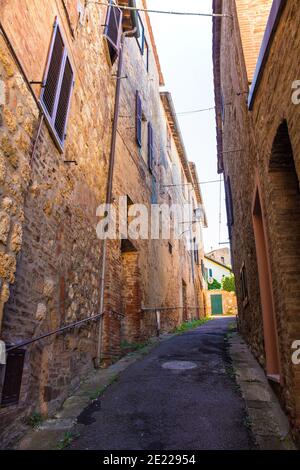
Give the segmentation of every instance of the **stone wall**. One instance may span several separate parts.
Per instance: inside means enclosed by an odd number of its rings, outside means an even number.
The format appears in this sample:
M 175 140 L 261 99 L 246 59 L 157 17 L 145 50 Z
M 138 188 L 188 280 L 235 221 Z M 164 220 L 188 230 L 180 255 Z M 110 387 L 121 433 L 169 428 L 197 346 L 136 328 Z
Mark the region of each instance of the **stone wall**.
M 212 311 L 211 298 L 212 295 L 222 295 L 222 299 L 223 313 L 225 315 L 235 315 L 238 313 L 237 306 L 237 301 L 236 296 L 234 292 L 229 292 L 222 290 L 209 290 L 206 292 L 207 304 L 207 313 L 208 315 L 212 315 Z
M 75 0 L 65 2 L 54 0 L 46 2 L 41 11 L 38 0 L 13 1 L 1 3 L 0 19 L 29 81 L 40 81 L 44 73 L 54 21 L 57 16 L 74 67 L 75 81 L 67 127 L 67 136 L 63 153 L 59 151 L 39 113 L 34 97 L 39 97 L 40 87 L 34 84 L 31 91 L 4 39 L 0 34 L 0 290 L 1 338 L 8 344 L 18 344 L 99 313 L 101 245 L 96 233 L 97 222 L 96 209 L 105 199 L 116 81 L 116 65 L 110 66 L 107 59 L 102 26 L 105 22 L 106 8 L 92 3 L 86 7 L 82 22 L 78 22 L 74 13 Z M 104 316 L 102 345 L 103 359 L 109 363 L 122 355 L 122 341 L 143 341 L 157 332 L 154 314 L 142 313 L 141 306 L 181 306 L 181 283 L 183 278 L 187 284 L 188 304 L 193 307 L 199 298 L 199 313 L 203 312 L 201 277 L 198 269 L 194 287 L 191 280 L 190 256 L 182 242 L 173 243 L 173 255 L 169 253 L 168 240 L 134 240 L 134 254 L 124 251 L 120 240 L 108 241 L 105 293 L 105 310 L 110 312 Z M 24 426 L 23 420 L 35 411 L 45 416 L 51 415 L 91 368 L 97 352 L 99 322 L 93 322 L 27 345 L 19 404 L 0 409 L 1 441 L 3 447 L 20 435 Z M 135 94 L 138 89 L 142 96 L 145 119 L 152 122 L 155 131 L 156 177 L 158 183 L 160 157 L 166 146 L 166 121 L 161 109 L 159 90 L 161 75 L 147 23 L 143 16 L 150 50 L 148 73 L 134 37 L 125 41 L 124 72 L 128 79 L 122 79 L 120 114 L 117 135 L 116 159 L 113 186 L 114 200 L 127 194 L 133 202 L 144 203 L 149 207 L 153 196 L 153 183 L 147 164 L 147 145 L 140 151 L 135 140 Z M 180 309 L 165 316 L 162 324 L 164 330 L 169 330 L 183 321 Z M 162 201 L 158 187 L 158 202 Z
M 267 259 L 271 282 L 270 301 L 274 311 L 275 333 L 274 339 L 278 346 L 280 384 L 276 385 L 277 392 L 288 415 L 296 436 L 299 436 L 300 420 L 300 393 L 299 366 L 293 365 L 291 358 L 293 341 L 299 338 L 299 291 L 298 287 L 299 271 L 299 210 L 298 185 L 300 164 L 299 159 L 299 119 L 300 107 L 292 103 L 292 83 L 298 79 L 298 53 L 300 38 L 298 33 L 299 15 L 298 2 L 290 0 L 283 10 L 257 90 L 252 112 L 248 110 L 246 94 L 238 95 L 238 91 L 245 92 L 248 88 L 247 62 L 251 61 L 251 53 L 248 49 L 246 60 L 244 55 L 250 33 L 242 22 L 238 22 L 237 10 L 229 2 L 225 2 L 234 16 L 233 25 L 223 21 L 220 58 L 221 62 L 221 84 L 227 104 L 222 132 L 224 152 L 225 177 L 230 176 L 233 198 L 234 224 L 232 228 L 232 245 L 233 265 L 236 279 L 239 310 L 239 322 L 241 331 L 261 364 L 266 368 L 265 340 L 271 335 L 270 328 L 266 332 L 266 312 L 262 307 L 267 289 L 260 290 L 260 283 L 264 280 L 259 267 L 263 261 L 257 255 L 253 224 L 255 195 L 259 194 L 261 206 Z M 243 300 L 240 271 L 244 262 L 247 271 L 248 302 Z M 238 7 L 244 2 L 236 2 Z M 284 136 L 281 129 L 286 129 Z M 260 2 L 264 8 L 265 2 Z

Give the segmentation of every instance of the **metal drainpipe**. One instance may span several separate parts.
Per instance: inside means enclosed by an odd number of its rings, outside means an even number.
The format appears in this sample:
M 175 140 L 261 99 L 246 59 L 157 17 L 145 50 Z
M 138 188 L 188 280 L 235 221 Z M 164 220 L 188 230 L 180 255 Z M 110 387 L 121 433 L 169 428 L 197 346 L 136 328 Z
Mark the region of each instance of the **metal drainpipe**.
M 106 204 L 111 204 L 112 200 L 112 194 L 113 180 L 115 157 L 117 130 L 119 115 L 120 96 L 123 64 L 124 50 L 125 38 L 134 36 L 137 31 L 136 26 L 134 29 L 123 33 L 121 37 L 121 43 L 117 75 L 117 81 L 115 98 L 114 115 L 112 131 L 110 155 L 107 187 L 106 196 Z M 105 238 L 102 242 L 101 249 L 102 247 L 102 257 L 100 281 L 100 298 L 99 313 L 103 313 L 104 305 L 105 279 L 106 271 L 107 245 L 107 239 Z M 97 355 L 94 364 L 96 368 L 99 368 L 101 364 L 102 341 L 103 319 L 101 315 L 99 323 L 97 350 Z

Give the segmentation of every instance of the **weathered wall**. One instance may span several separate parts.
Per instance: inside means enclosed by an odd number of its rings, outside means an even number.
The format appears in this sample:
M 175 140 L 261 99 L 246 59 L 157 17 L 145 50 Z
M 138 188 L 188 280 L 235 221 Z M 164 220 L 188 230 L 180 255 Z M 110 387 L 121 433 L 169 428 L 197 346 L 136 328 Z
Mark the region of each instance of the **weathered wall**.
M 67 127 L 67 136 L 63 153 L 59 152 L 44 122 L 36 143 L 34 158 L 30 158 L 39 123 L 38 109 L 10 52 L 0 35 L 0 256 L 2 339 L 7 343 L 16 344 L 98 313 L 100 280 L 101 244 L 96 235 L 96 209 L 105 199 L 114 100 L 116 64 L 112 69 L 108 64 L 102 34 L 106 8 L 91 4 L 86 8 L 83 25 L 77 23 L 74 11 L 75 0 L 66 2 L 67 15 L 60 0 L 51 0 L 41 9 L 37 0 L 12 1 L 1 7 L 0 19 L 29 80 L 39 81 L 43 77 L 54 21 L 57 15 L 67 44 L 75 73 L 75 83 Z M 188 305 L 194 305 L 196 296 L 202 297 L 197 286 L 195 294 L 191 281 L 189 256 L 181 243 L 174 243 L 173 255 L 169 254 L 168 241 L 140 240 L 134 242 L 137 251 L 133 254 L 121 252 L 121 240 L 108 241 L 108 252 L 105 297 L 105 309 L 112 312 L 103 319 L 103 359 L 110 361 L 120 356 L 122 339 L 139 342 L 156 333 L 154 313 L 141 313 L 140 306 L 181 305 L 181 283 L 184 278 L 188 288 Z M 22 432 L 22 419 L 35 411 L 50 416 L 92 366 L 97 349 L 98 323 L 89 323 L 60 335 L 55 335 L 27 346 L 19 404 L 0 409 L 1 440 L 4 446 Z M 159 91 L 159 73 L 149 35 L 146 30 L 150 47 L 150 68 L 147 72 L 135 39 L 125 39 L 124 75 L 129 77 L 122 80 L 120 118 L 117 136 L 116 164 L 114 178 L 114 197 L 128 195 L 133 202 L 144 203 L 149 207 L 153 193 L 151 177 L 147 167 L 146 145 L 140 153 L 135 141 L 135 91 L 140 89 L 146 119 L 151 120 L 155 129 L 155 151 L 158 162 L 165 143 L 166 122 L 161 114 Z M 163 319 L 163 329 L 174 328 L 182 319 L 182 310 L 177 310 Z M 35 93 L 39 96 L 39 86 L 34 85 Z
M 293 365 L 291 358 L 291 346 L 293 341 L 299 338 L 299 291 L 298 287 L 299 271 L 299 215 L 297 191 L 293 186 L 293 178 L 299 179 L 300 160 L 299 121 L 300 106 L 292 104 L 292 83 L 298 78 L 298 52 L 300 39 L 298 34 L 299 14 L 298 2 L 290 0 L 285 7 L 270 50 L 270 54 L 263 72 L 253 107 L 253 111 L 249 112 L 244 95 L 238 97 L 236 92 L 248 90 L 246 67 L 240 35 L 243 23 L 238 24 L 235 8 L 231 10 L 235 18 L 232 27 L 224 21 L 222 28 L 221 63 L 221 80 L 226 102 L 230 103 L 226 108 L 225 122 L 223 128 L 223 143 L 225 152 L 232 149 L 241 149 L 237 152 L 224 154 L 225 176 L 230 175 L 233 195 L 234 225 L 232 229 L 232 243 L 233 263 L 236 279 L 238 296 L 240 328 L 260 362 L 265 367 L 265 356 L 261 301 L 259 290 L 258 273 L 252 218 L 255 190 L 260 190 L 265 232 L 272 284 L 272 291 L 280 361 L 280 384 L 278 392 L 296 433 L 300 426 L 300 393 L 299 366 Z M 286 120 L 297 173 L 292 167 L 284 169 L 284 163 L 276 167 L 272 163 L 272 149 L 277 130 L 284 119 Z M 240 272 L 243 262 L 245 263 L 248 281 L 249 301 L 245 306 L 242 302 Z M 280 157 L 287 162 L 289 150 L 283 147 Z M 249 33 L 245 29 L 241 34 L 242 38 Z

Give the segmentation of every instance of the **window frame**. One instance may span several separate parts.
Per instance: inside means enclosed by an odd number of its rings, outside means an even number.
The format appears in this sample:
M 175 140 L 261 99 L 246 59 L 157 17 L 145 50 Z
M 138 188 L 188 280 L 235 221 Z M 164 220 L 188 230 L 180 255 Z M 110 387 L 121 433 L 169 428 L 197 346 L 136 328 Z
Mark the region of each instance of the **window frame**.
M 58 17 L 56 17 L 54 22 L 52 35 L 50 43 L 50 47 L 48 52 L 47 61 L 42 83 L 42 86 L 39 98 L 39 102 L 45 117 L 48 128 L 60 152 L 63 154 L 66 137 L 66 130 L 70 112 L 71 102 L 75 81 L 74 68 L 69 53 L 64 35 L 59 23 Z M 63 45 L 63 51 L 55 94 L 52 116 L 49 113 L 43 99 L 44 97 L 50 67 L 53 53 L 56 36 L 59 32 Z M 72 83 L 70 87 L 66 114 L 62 140 L 55 129 L 55 125 L 60 97 L 62 89 L 62 84 L 66 67 L 67 61 L 69 62 L 72 73 Z
M 149 170 L 153 175 L 154 169 L 154 137 L 153 139 L 154 134 L 153 127 L 151 123 L 152 122 L 148 122 L 148 166 Z
M 114 58 L 112 58 L 110 53 L 108 49 L 108 53 L 111 66 L 114 64 L 117 59 L 119 55 L 120 47 L 121 43 L 122 25 L 123 17 L 123 13 L 121 9 L 111 6 L 114 4 L 113 0 L 109 0 L 109 3 L 107 7 L 107 10 L 105 22 L 103 35 L 107 43 L 107 48 L 109 43 L 111 47 L 112 47 L 116 54 Z M 109 35 L 108 36 L 108 32 L 110 17 L 113 14 L 116 21 L 115 11 L 118 10 L 120 15 L 119 22 L 119 24 L 115 21 L 118 31 L 118 36 L 117 41 L 115 44 L 113 41 Z
M 138 90 L 136 90 L 135 104 L 136 108 L 136 140 L 137 144 L 140 149 L 142 148 L 142 129 L 143 113 L 142 100 L 140 94 Z
M 225 188 L 225 199 L 227 215 L 229 237 L 230 241 L 232 237 L 232 227 L 234 224 L 234 218 L 233 203 L 231 185 L 230 176 L 227 176 L 227 179 L 226 177 L 224 178 Z
M 140 14 L 137 10 L 138 24 L 139 22 L 140 32 L 140 37 L 136 37 L 136 40 L 142 56 L 144 54 L 145 36 L 145 28 Z M 140 40 L 141 38 L 141 42 Z

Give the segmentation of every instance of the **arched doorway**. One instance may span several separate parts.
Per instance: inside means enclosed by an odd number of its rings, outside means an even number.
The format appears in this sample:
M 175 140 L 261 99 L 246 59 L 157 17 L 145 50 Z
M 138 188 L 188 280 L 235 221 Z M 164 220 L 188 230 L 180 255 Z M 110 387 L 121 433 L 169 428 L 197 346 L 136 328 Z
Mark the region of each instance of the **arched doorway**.
M 299 311 L 300 293 L 297 287 L 300 274 L 300 198 L 299 183 L 287 122 L 283 121 L 278 128 L 274 139 L 266 177 L 260 193 L 259 184 L 256 190 L 253 208 L 253 220 L 257 257 L 263 317 L 265 345 L 267 365 L 267 373 L 271 376 L 279 376 L 281 369 L 285 371 L 285 377 L 281 377 L 282 386 L 289 380 L 286 375 L 291 373 L 286 367 L 286 358 L 290 363 L 290 350 L 294 335 L 300 326 Z M 278 343 L 280 347 L 280 355 L 284 363 L 280 365 Z M 262 201 L 262 193 L 264 198 L 264 205 Z
M 278 348 L 278 343 L 274 305 L 272 287 L 272 281 L 270 269 L 269 256 L 266 237 L 264 220 L 259 191 L 257 187 L 253 209 L 253 223 L 257 258 L 259 279 L 260 293 L 262 311 L 266 361 L 266 367 L 267 375 L 279 381 L 280 373 L 280 366 Z

